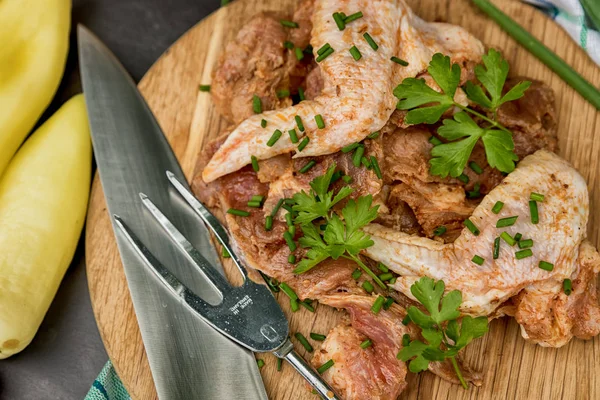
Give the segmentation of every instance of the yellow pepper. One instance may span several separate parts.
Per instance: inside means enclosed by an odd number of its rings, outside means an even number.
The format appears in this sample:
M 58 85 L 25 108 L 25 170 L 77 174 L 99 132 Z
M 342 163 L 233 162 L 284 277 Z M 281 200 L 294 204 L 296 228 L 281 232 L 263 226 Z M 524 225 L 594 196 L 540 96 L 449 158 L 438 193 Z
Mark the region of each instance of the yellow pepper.
M 63 73 L 68 50 L 70 25 L 71 0 L 0 0 L 0 177 L 17 150 L 51 101 L 58 87 Z
M 83 97 L 79 94 L 66 103 L 28 139 L 16 154 L 0 179 L 0 360 L 20 351 L 30 343 L 39 327 L 56 293 L 60 283 L 73 257 L 83 226 L 87 209 L 91 177 L 92 151 L 87 114 Z

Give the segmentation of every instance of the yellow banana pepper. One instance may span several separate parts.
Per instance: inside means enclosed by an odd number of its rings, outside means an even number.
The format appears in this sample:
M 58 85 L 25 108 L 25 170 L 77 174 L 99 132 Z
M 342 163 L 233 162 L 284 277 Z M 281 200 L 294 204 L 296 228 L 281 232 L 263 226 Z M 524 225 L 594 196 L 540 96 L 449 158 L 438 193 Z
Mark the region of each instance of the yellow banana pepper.
M 29 138 L 17 153 L 0 179 L 0 360 L 22 350 L 30 343 L 39 327 L 55 295 L 66 270 L 72 260 L 85 219 L 90 188 L 92 157 L 92 151 L 87 114 L 83 97 L 79 94 L 64 105 Z
M 70 25 L 71 0 L 0 0 L 0 176 L 16 151 L 49 104 L 57 89 L 63 73 L 68 50 Z

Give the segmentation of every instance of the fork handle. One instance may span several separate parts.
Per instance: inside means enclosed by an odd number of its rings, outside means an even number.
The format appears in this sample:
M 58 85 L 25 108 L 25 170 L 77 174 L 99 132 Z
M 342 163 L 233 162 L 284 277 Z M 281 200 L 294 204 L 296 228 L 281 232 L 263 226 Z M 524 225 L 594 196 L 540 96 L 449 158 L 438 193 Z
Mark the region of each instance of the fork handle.
M 276 356 L 284 359 L 290 363 L 319 394 L 322 399 L 329 400 L 341 400 L 341 399 L 323 378 L 293 349 L 293 344 L 288 340 L 279 351 L 274 352 Z

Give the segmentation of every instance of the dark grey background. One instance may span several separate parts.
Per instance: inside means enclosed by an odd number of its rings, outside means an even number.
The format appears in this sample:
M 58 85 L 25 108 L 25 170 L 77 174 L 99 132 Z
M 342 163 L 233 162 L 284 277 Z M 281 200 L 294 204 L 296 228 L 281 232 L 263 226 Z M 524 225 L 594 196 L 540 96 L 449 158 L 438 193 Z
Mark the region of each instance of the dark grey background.
M 81 240 L 73 261 L 62 283 L 58 293 L 37 335 L 29 347 L 19 354 L 0 362 L 0 400 L 60 400 L 83 399 L 96 376 L 108 359 L 98 333 L 91 307 L 86 277 L 83 240 Z M 86 25 L 110 47 L 136 80 L 140 79 L 157 58 L 190 27 L 220 6 L 220 0 L 73 0 L 73 28 L 78 22 Z M 76 37 L 72 34 L 70 52 L 64 79 L 53 103 L 46 114 L 53 112 L 70 96 L 81 91 L 77 68 Z

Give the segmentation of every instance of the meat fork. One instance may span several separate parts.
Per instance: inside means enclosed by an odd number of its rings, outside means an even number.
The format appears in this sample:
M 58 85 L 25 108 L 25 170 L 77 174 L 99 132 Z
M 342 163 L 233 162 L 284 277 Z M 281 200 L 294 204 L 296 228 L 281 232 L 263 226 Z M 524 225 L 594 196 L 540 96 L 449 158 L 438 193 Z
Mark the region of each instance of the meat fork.
M 333 390 L 313 368 L 296 353 L 290 340 L 288 322 L 277 302 L 269 289 L 248 279 L 247 271 L 231 247 L 228 234 L 218 220 L 171 172 L 167 171 L 166 175 L 171 184 L 211 230 L 228 253 L 244 279 L 243 285 L 234 287 L 216 270 L 212 266 L 145 194 L 140 193 L 140 198 L 144 206 L 162 227 L 177 246 L 200 271 L 222 298 L 221 304 L 213 305 L 203 300 L 187 287 L 163 265 L 156 258 L 118 215 L 113 215 L 116 224 L 145 264 L 173 294 L 178 297 L 197 315 L 223 335 L 254 352 L 271 352 L 277 357 L 288 361 L 325 400 L 340 399 Z

